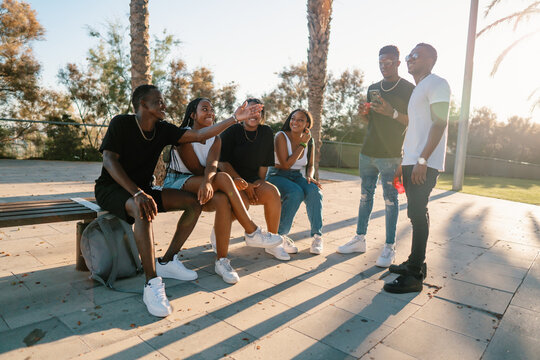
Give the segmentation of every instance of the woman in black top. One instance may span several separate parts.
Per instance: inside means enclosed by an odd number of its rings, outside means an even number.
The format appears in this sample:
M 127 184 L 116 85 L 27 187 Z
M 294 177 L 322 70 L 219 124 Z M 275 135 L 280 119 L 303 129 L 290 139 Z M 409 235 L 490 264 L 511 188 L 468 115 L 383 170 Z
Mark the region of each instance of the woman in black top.
M 280 194 L 276 187 L 265 180 L 268 167 L 274 165 L 274 154 L 273 133 L 270 127 L 264 124 L 264 110 L 255 116 L 247 120 L 242 124 L 237 124 L 221 134 L 222 144 L 219 166 L 220 170 L 226 172 L 231 176 L 247 207 L 251 205 L 263 205 L 268 231 L 277 235 L 281 211 L 281 205 Z M 281 260 L 289 260 L 290 258 L 281 245 L 264 250 Z M 247 99 L 248 104 L 263 104 L 259 99 Z

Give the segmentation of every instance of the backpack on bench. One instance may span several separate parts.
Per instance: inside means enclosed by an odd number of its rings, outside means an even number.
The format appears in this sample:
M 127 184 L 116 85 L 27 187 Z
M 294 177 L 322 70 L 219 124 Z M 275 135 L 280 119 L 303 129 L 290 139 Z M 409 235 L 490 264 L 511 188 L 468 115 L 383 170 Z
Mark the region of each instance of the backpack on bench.
M 119 290 L 114 288 L 114 282 L 118 279 L 131 277 L 135 276 L 142 271 L 142 266 L 131 226 L 124 221 L 111 214 L 105 214 L 100 216 L 89 224 L 82 234 L 80 247 L 87 266 L 91 274 L 89 277 L 112 289 Z

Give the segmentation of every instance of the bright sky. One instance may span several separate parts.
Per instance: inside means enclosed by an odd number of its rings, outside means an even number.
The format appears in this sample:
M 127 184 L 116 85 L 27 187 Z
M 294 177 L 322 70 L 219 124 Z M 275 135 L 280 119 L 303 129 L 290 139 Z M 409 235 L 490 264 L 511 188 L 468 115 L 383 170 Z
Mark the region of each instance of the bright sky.
M 184 60 L 191 69 L 201 66 L 209 67 L 214 73 L 217 84 L 238 83 L 240 97 L 249 94 L 257 96 L 272 89 L 278 82 L 277 72 L 286 66 L 307 60 L 308 36 L 305 0 L 150 0 L 150 33 L 159 34 L 165 29 L 183 42 L 174 54 Z M 419 42 L 431 43 L 438 50 L 439 58 L 433 72 L 449 80 L 455 102 L 461 103 L 470 0 L 437 1 L 431 0 L 379 0 L 370 2 L 357 0 L 334 0 L 328 60 L 328 70 L 337 74 L 346 69 L 357 68 L 365 72 L 365 85 L 381 80 L 378 66 L 378 51 L 383 45 L 394 44 L 400 48 L 403 57 Z M 536 62 L 540 54 L 539 35 L 511 51 L 493 79 L 489 75 L 493 64 L 499 53 L 523 32 L 512 33 L 512 26 L 504 26 L 477 39 L 472 94 L 472 108 L 489 107 L 497 113 L 500 121 L 514 115 L 529 117 L 540 123 L 540 108 L 531 113 L 531 102 L 526 99 L 539 86 L 540 70 Z M 95 44 L 87 35 L 86 24 L 99 29 L 108 20 L 119 19 L 128 25 L 129 0 L 100 0 L 84 1 L 62 0 L 28 0 L 46 31 L 46 40 L 33 44 L 36 56 L 43 66 L 42 80 L 45 85 L 58 88 L 56 77 L 59 69 L 69 62 L 82 64 L 89 48 Z M 483 13 L 489 0 L 480 0 L 477 31 L 494 19 L 523 8 L 524 0 L 501 1 L 501 8 L 486 20 Z M 404 62 L 400 65 L 400 74 L 413 83 Z M 523 30 L 532 29 L 533 25 L 526 24 Z

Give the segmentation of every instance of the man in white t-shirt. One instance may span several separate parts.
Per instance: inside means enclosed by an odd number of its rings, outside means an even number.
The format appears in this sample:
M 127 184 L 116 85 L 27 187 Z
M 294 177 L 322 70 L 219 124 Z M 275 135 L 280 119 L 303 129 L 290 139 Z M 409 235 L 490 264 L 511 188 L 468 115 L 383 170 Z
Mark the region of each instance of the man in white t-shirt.
M 409 123 L 403 146 L 402 172 L 403 184 L 405 188 L 408 202 L 407 212 L 412 224 L 413 230 L 411 253 L 407 261 L 399 265 L 390 265 L 389 272 L 400 274 L 397 279 L 384 285 L 384 290 L 395 293 L 417 292 L 422 290 L 422 282 L 428 273 L 425 261 L 426 246 L 429 233 L 429 216 L 427 206 L 430 194 L 436 183 L 439 172 L 444 170 L 447 136 L 447 126 L 450 96 L 450 88 L 447 81 L 431 72 L 437 60 L 437 53 L 433 46 L 423 43 L 419 43 L 406 58 L 409 73 L 413 76 L 416 84 L 408 104 Z

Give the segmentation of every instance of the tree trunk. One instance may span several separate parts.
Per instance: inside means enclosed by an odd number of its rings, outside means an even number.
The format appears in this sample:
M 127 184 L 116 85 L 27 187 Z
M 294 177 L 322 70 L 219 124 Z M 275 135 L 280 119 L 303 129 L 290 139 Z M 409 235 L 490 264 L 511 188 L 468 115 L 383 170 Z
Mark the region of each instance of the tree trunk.
M 132 92 L 139 86 L 152 83 L 152 78 L 150 70 L 151 62 L 149 40 L 149 23 L 148 0 L 130 0 L 130 32 L 131 40 L 130 44 L 131 54 L 131 80 Z M 162 185 L 165 175 L 166 167 L 161 157 L 159 157 L 158 162 L 154 171 L 154 175 L 156 178 L 155 185 Z
M 320 149 L 322 144 L 321 136 L 322 120 L 322 111 L 324 103 L 324 95 L 327 78 L 326 70 L 327 66 L 327 58 L 329 42 L 331 14 L 332 10 L 332 0 L 308 0 L 307 7 L 307 12 L 309 36 L 308 63 L 307 62 L 308 85 L 309 89 L 308 94 L 308 108 L 313 117 L 312 135 L 315 143 L 315 178 L 319 178 Z
M 149 35 L 149 23 L 148 0 L 131 0 L 130 5 L 130 32 L 131 40 L 130 44 L 131 52 L 131 80 L 132 92 L 138 86 L 146 84 L 151 84 L 152 78 L 151 79 L 150 66 L 151 62 L 150 58 Z

